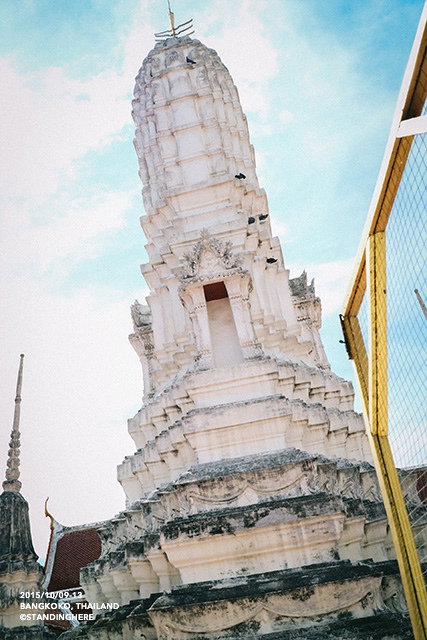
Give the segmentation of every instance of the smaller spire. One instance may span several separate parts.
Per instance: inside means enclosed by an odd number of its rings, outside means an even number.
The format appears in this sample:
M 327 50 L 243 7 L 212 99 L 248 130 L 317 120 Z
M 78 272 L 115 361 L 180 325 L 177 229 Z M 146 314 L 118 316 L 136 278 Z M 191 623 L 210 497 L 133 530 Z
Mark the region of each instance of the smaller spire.
M 173 37 L 177 37 L 181 35 L 192 35 L 195 31 L 188 31 L 193 28 L 192 19 L 191 19 L 175 27 L 175 19 L 174 14 L 171 9 L 170 0 L 166 0 L 168 1 L 168 12 L 171 28 L 162 32 L 154 34 L 157 42 L 162 42 L 169 38 Z
M 23 363 L 24 355 L 21 353 L 16 392 L 13 425 L 10 439 L 8 456 L 6 474 L 6 479 L 3 483 L 3 490 L 19 493 L 21 488 L 22 484 L 19 480 L 20 473 L 19 469 L 20 461 L 19 457 L 20 451 L 20 434 L 19 430 L 20 414 L 21 392 L 22 385 Z

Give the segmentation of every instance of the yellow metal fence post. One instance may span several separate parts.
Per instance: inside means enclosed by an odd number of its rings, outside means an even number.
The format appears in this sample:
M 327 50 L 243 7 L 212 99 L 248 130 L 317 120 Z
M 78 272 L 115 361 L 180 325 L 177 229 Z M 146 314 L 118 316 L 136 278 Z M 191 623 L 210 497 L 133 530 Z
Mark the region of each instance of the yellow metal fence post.
M 398 476 L 391 452 L 388 435 L 387 343 L 386 263 L 386 243 L 385 232 L 379 232 L 369 236 L 367 248 L 367 279 L 369 338 L 368 379 L 368 401 L 365 405 L 369 418 L 368 434 L 372 449 L 398 561 L 414 633 L 416 640 L 427 640 L 427 599 L 425 586 L 409 520 Z

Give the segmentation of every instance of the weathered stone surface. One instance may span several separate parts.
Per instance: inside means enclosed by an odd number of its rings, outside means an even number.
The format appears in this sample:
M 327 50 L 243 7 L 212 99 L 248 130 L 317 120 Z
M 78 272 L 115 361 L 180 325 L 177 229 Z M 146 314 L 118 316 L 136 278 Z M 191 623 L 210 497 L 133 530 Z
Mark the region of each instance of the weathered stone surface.
M 169 593 L 164 594 L 155 601 L 151 608 L 152 610 L 227 600 L 233 601 L 239 598 L 249 598 L 269 593 L 282 592 L 292 593 L 298 589 L 302 598 L 316 585 L 345 582 L 352 580 L 356 581 L 370 577 L 376 577 L 387 578 L 400 575 L 396 561 L 377 562 L 367 561 L 354 564 L 349 561 L 340 561 L 335 563 L 325 563 L 279 571 L 230 578 L 224 581 L 211 581 L 187 585 L 176 586 Z
M 28 504 L 20 493 L 9 491 L 4 491 L 0 496 L 0 510 L 1 514 L 0 527 L 0 573 L 9 567 L 4 564 L 9 562 L 20 563 L 24 563 L 28 561 L 36 561 L 38 557 L 35 552 L 33 547 L 30 529 L 28 510 Z
M 0 640 L 54 640 L 56 637 L 53 632 L 39 625 L 40 626 L 16 626 L 13 628 L 8 628 L 0 627 Z
M 31 602 L 36 606 L 35 613 L 40 600 L 32 597 L 32 593 L 40 590 L 43 577 L 43 570 L 37 561 L 38 557 L 33 549 L 28 511 L 28 504 L 22 495 L 15 491 L 4 491 L 0 496 L 0 633 L 7 634 L 6 629 L 25 628 L 25 634 L 22 638 L 44 638 L 42 624 L 35 625 L 31 620 L 22 622 L 20 616 L 22 612 L 20 608 L 21 603 L 25 601 Z M 16 630 L 16 635 L 5 635 L 5 638 L 21 638 Z M 25 592 L 30 595 L 24 600 L 21 596 L 21 592 Z
M 390 598 L 402 603 L 397 563 L 388 561 L 381 563 L 366 562 L 355 564 L 348 562 L 329 563 L 294 569 L 232 578 L 225 580 L 183 585 L 174 588 L 167 594 L 153 595 L 150 599 L 131 603 L 114 612 L 109 612 L 81 630 L 69 631 L 63 638 L 102 638 L 104 632 L 122 638 L 132 629 L 136 638 L 139 631 L 147 638 L 211 638 L 217 640 L 228 638 L 290 638 L 291 633 L 299 637 L 325 638 L 327 633 L 332 638 L 412 638 L 409 621 L 398 607 L 391 611 L 388 606 Z

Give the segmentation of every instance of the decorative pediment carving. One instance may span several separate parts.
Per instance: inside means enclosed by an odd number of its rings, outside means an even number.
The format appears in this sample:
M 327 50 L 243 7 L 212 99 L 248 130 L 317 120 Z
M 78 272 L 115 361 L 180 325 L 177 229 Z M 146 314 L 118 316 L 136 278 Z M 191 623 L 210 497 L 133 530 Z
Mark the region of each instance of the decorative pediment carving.
M 238 255 L 233 255 L 231 241 L 223 242 L 216 238 L 211 236 L 207 230 L 203 228 L 200 239 L 194 246 L 191 252 L 184 255 L 184 263 L 179 273 L 180 280 L 184 283 L 190 281 L 204 281 L 228 275 L 237 272 L 243 273 L 241 266 L 242 262 L 242 256 Z
M 315 292 L 314 279 L 308 285 L 307 274 L 304 270 L 300 276 L 289 280 L 289 284 L 291 292 L 293 304 L 296 312 L 298 322 L 305 322 L 319 328 L 321 327 L 321 303 L 320 298 L 316 296 Z

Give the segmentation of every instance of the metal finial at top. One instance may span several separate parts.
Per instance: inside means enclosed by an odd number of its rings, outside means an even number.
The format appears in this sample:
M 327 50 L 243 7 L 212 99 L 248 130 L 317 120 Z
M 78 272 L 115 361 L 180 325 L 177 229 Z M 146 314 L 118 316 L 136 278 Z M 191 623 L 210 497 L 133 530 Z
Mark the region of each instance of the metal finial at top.
M 20 492 L 22 484 L 19 480 L 20 473 L 19 469 L 20 461 L 19 457 L 20 451 L 20 435 L 19 428 L 21 395 L 24 355 L 21 353 L 16 392 L 15 403 L 14 417 L 9 446 L 6 474 L 6 479 L 2 485 L 4 491 Z
M 188 30 L 193 28 L 192 19 L 189 20 L 175 27 L 175 21 L 174 14 L 171 9 L 170 0 L 168 0 L 168 11 L 171 28 L 162 32 L 155 33 L 156 42 L 162 42 L 169 38 L 173 37 L 177 37 L 181 35 L 190 35 L 194 33 L 194 30 L 189 32 Z
M 168 0 L 168 13 L 170 21 L 171 27 L 172 32 L 175 37 L 175 30 L 174 17 L 174 13 L 171 11 L 170 0 Z

